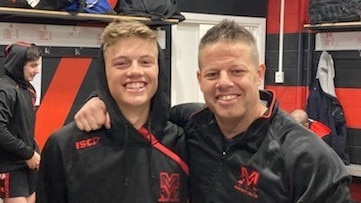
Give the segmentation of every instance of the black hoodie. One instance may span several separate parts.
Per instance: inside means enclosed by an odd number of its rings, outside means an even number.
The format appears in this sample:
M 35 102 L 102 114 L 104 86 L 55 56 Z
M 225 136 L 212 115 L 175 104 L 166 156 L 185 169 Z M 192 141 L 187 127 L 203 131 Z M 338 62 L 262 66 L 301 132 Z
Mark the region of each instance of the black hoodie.
M 115 203 L 126 202 L 132 203 L 177 202 L 187 202 L 187 175 L 176 162 L 155 148 L 125 119 L 114 100 L 110 95 L 106 79 L 103 55 L 102 51 L 96 65 L 98 78 L 97 85 L 97 92 L 106 105 L 110 115 L 112 126 L 110 130 L 104 128 L 88 133 L 78 130 L 73 122 L 53 134 L 48 140 L 43 150 L 37 196 L 37 202 L 72 202 L 76 203 L 83 202 Z M 160 50 L 159 63 L 159 83 L 157 92 L 153 98 L 149 118 L 145 126 L 164 145 L 184 159 L 186 152 L 186 146 L 184 140 L 184 133 L 182 129 L 167 121 L 169 109 L 169 99 L 165 94 L 169 79 L 166 74 L 163 58 Z
M 0 172 L 4 172 L 26 167 L 25 160 L 30 159 L 34 152 L 35 147 L 34 138 L 34 134 L 35 114 L 33 101 L 35 96 L 34 94 L 35 90 L 31 84 L 24 79 L 23 71 L 25 63 L 25 58 L 26 50 L 30 47 L 19 44 L 13 44 L 6 49 L 4 63 L 3 67 L 5 71 L 5 75 L 0 78 Z

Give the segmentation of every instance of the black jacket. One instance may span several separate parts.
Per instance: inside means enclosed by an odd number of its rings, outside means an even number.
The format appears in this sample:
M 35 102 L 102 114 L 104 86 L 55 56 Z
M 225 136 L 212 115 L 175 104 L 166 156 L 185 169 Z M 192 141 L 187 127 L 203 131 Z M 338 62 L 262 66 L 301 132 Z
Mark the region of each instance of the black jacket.
M 330 139 L 325 139 L 326 142 L 333 148 L 343 161 L 345 164 L 349 164 L 350 160 L 348 150 L 347 135 L 347 131 L 346 120 L 344 116 L 344 112 L 342 107 L 340 103 L 337 98 L 330 95 L 324 92 L 320 86 L 318 78 L 310 87 L 310 93 L 307 102 L 307 106 L 306 110 L 310 118 L 320 121 L 330 127 L 331 131 Z
M 53 134 L 48 140 L 43 150 L 37 195 L 37 203 L 62 203 L 66 202 L 79 203 L 126 203 L 186 202 L 188 197 L 187 175 L 175 161 L 153 147 L 124 117 L 115 102 L 110 95 L 106 80 L 103 57 L 101 54 L 97 68 L 98 77 L 97 90 L 100 98 L 105 102 L 110 115 L 112 126 L 111 130 L 102 129 L 88 133 L 79 131 L 73 122 Z M 145 128 L 152 132 L 160 142 L 185 160 L 186 148 L 183 130 L 168 121 L 169 109 L 169 100 L 165 93 L 167 82 L 161 56 L 160 55 L 159 68 L 159 83 L 157 92 L 152 100 L 151 112 Z
M 25 54 L 28 47 L 14 44 L 8 49 L 9 51 L 5 58 L 3 67 L 5 71 L 5 75 L 0 78 L 0 172 L 5 172 L 25 167 L 27 167 L 25 161 L 33 156 L 35 148 L 34 136 L 35 114 L 35 108 L 34 103 L 36 95 L 34 95 L 35 90 L 31 84 L 24 79 L 23 71 L 25 63 Z
M 236 136 L 230 140 L 225 139 L 218 126 L 211 111 L 206 108 L 193 115 L 190 122 L 186 128 L 188 142 L 191 190 L 191 202 L 200 203 L 247 203 L 252 202 L 283 203 L 300 202 L 298 203 L 350 202 L 350 195 L 348 186 L 350 177 L 344 165 L 335 152 L 320 139 L 297 123 L 284 112 L 280 110 L 272 92 L 261 91 L 261 99 L 265 101 L 269 109 L 268 113 L 252 123 L 248 130 Z M 180 115 L 181 109 L 194 108 L 182 105 L 174 107 L 171 113 L 184 118 L 190 115 Z M 173 120 L 178 120 L 172 115 Z M 186 109 L 184 112 L 189 113 Z

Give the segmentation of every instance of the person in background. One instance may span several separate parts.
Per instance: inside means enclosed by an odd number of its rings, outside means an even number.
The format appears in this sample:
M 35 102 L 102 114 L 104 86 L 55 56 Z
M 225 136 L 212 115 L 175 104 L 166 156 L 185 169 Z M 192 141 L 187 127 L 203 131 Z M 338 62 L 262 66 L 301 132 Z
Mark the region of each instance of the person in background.
M 327 126 L 324 124 L 320 122 L 309 118 L 307 112 L 301 109 L 294 109 L 290 114 L 290 116 L 301 124 L 306 128 L 310 130 L 316 134 L 319 137 L 326 141 L 331 138 L 330 137 L 331 129 Z
M 296 109 L 291 112 L 290 111 L 290 116 L 297 121 L 306 128 L 308 129 L 309 127 L 309 120 L 307 112 L 303 111 L 305 110 L 300 109 Z
M 109 129 L 104 128 L 88 132 L 80 131 L 73 121 L 50 136 L 43 149 L 38 183 L 37 198 L 37 203 L 68 203 L 134 203 L 175 202 L 186 203 L 188 198 L 188 167 L 185 162 L 186 154 L 184 131 L 176 125 L 168 122 L 170 103 L 166 93 L 167 87 L 166 68 L 161 50 L 157 44 L 157 33 L 142 23 L 135 21 L 123 21 L 115 20 L 106 27 L 101 36 L 101 53 L 97 61 L 96 68 L 97 73 L 96 88 L 102 101 L 107 105 L 113 128 Z
M 4 203 L 35 203 L 35 190 L 37 174 L 37 170 L 40 162 L 40 157 L 36 143 L 34 139 L 35 117 L 35 104 L 36 96 L 35 89 L 30 83 L 39 72 L 41 61 L 42 52 L 40 48 L 32 44 L 21 42 L 17 42 L 6 47 L 4 51 L 5 57 L 3 67 L 5 71 L 5 75 L 0 78 L 0 196 L 4 201 Z
M 217 202 L 221 203 L 256 202 L 273 202 L 278 203 L 301 202 L 315 203 L 322 202 L 350 202 L 349 182 L 351 178 L 342 162 L 335 152 L 322 141 L 294 120 L 284 111 L 279 108 L 278 103 L 273 92 L 266 90 L 259 90 L 265 74 L 265 65 L 260 63 L 255 38 L 248 30 L 231 20 L 225 19 L 210 29 L 202 38 L 200 42 L 198 59 L 199 67 L 197 74 L 198 81 L 205 100 L 206 106 L 202 109 L 194 108 L 194 104 L 185 104 L 177 105 L 172 108 L 171 116 L 173 120 L 189 120 L 185 127 L 189 152 L 190 182 L 190 196 L 191 202 Z M 76 115 L 77 126 L 82 130 L 97 129 L 104 125 L 113 128 L 118 126 L 107 119 L 108 106 L 97 98 L 89 100 Z

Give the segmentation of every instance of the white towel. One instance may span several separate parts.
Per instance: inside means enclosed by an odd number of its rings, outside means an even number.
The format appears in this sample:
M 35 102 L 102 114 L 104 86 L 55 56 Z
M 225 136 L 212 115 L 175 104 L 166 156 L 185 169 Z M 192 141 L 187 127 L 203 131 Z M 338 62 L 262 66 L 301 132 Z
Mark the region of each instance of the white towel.
M 331 55 L 326 51 L 323 51 L 321 54 L 318 66 L 316 75 L 316 79 L 319 79 L 320 85 L 323 91 L 328 94 L 334 97 L 336 97 L 334 82 L 335 73 L 334 66 L 334 62 Z

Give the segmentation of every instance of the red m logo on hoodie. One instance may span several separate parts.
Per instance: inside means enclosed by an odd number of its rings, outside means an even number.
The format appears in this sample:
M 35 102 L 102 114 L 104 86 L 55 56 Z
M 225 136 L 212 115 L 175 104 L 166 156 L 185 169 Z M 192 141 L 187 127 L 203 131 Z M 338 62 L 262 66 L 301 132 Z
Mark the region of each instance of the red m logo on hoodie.
M 159 198 L 158 199 L 159 202 L 179 202 L 179 189 L 180 181 L 179 174 L 177 173 L 172 173 L 170 174 L 166 172 L 160 172 L 160 187 L 161 193 Z
M 241 192 L 246 194 L 247 195 L 257 199 L 258 197 L 258 188 L 259 176 L 260 178 L 259 172 L 254 170 L 250 170 L 244 166 L 241 166 L 240 174 L 241 172 L 241 174 L 239 179 L 234 186 L 235 189 L 240 191 Z

